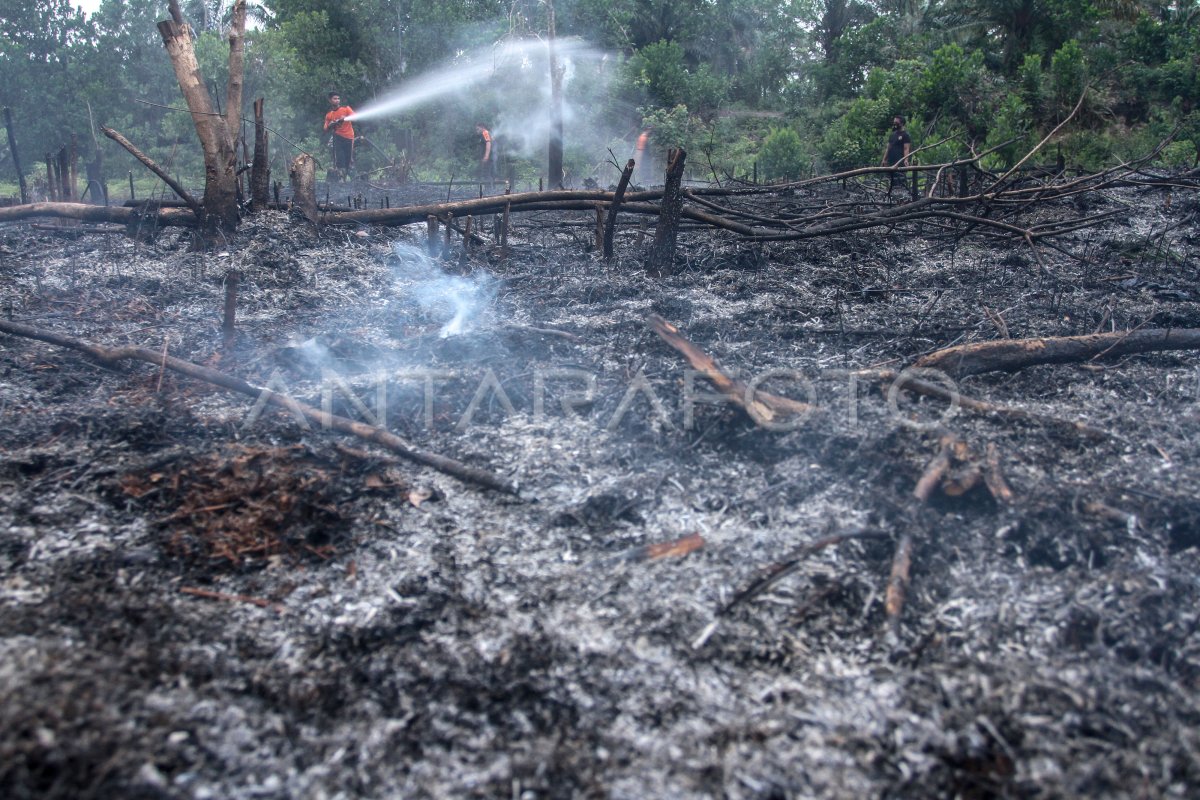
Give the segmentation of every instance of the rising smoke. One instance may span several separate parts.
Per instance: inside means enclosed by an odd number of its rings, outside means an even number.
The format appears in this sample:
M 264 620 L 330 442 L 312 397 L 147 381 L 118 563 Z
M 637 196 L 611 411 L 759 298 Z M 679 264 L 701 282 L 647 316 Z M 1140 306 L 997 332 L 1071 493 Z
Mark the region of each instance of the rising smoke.
M 442 324 L 439 334 L 443 338 L 470 332 L 477 324 L 495 296 L 495 281 L 486 273 L 466 277 L 447 274 L 438 263 L 417 246 L 397 243 L 393 251 L 393 274 L 396 280 L 397 293 L 401 300 L 411 298 L 425 318 Z

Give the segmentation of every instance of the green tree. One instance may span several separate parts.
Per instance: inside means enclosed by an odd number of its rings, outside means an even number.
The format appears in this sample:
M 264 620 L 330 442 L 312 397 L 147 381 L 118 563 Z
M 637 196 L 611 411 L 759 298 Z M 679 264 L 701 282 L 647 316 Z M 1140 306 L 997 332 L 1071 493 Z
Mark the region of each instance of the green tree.
M 935 51 L 928 65 L 923 72 L 916 93 L 916 101 L 923 115 L 929 118 L 939 118 L 950 124 L 946 130 L 958 128 L 966 131 L 973 140 L 985 131 L 994 95 L 989 86 L 981 52 L 977 51 L 967 54 L 958 44 L 948 44 Z
M 768 180 L 795 178 L 807 172 L 811 157 L 802 144 L 801 138 L 794 128 L 773 128 L 764 141 L 758 156 L 758 163 L 764 177 Z
M 884 101 L 863 97 L 839 105 L 843 110 L 825 131 L 818 144 L 818 150 L 828 170 L 837 171 L 878 164 L 882 153 L 888 121 L 895 112 Z
M 683 49 L 680 44 L 663 40 L 640 49 L 625 65 L 628 85 L 638 92 L 644 103 L 654 107 L 669 108 L 680 105 L 703 112 L 711 112 L 719 105 L 724 96 L 726 88 L 724 81 L 704 65 L 693 71 L 684 66 Z
M 1087 80 L 1087 67 L 1083 51 L 1078 42 L 1073 39 L 1063 44 L 1051 57 L 1050 81 L 1051 99 L 1055 106 L 1055 110 L 1061 115 L 1073 108 L 1082 93 Z
M 92 47 L 92 26 L 85 17 L 66 0 L 3 0 L 0 4 L 0 106 L 10 107 L 16 120 L 18 142 L 24 167 L 28 170 L 48 152 L 68 143 L 72 132 L 86 132 L 86 102 L 81 93 L 77 72 L 82 70 Z

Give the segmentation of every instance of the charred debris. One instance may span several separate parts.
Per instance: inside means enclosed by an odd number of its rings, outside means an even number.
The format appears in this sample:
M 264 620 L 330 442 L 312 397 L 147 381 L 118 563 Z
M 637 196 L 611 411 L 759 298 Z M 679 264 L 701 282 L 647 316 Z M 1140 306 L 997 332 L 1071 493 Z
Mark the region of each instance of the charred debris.
M 4 494 L 0 523 L 5 684 L 0 784 L 7 796 L 729 796 L 1187 796 L 1200 782 L 1198 618 L 1200 315 L 1196 301 L 1198 176 L 1156 173 L 1139 163 L 1096 174 L 983 169 L 979 158 L 915 169 L 910 196 L 887 196 L 887 170 L 869 169 L 777 186 L 682 183 L 682 150 L 660 188 L 629 186 L 630 166 L 611 190 L 441 195 L 443 186 L 350 184 L 346 207 L 318 201 L 314 164 L 296 159 L 291 196 L 247 216 L 222 246 L 194 249 L 190 230 L 204 220 L 202 200 L 171 208 L 35 204 L 2 209 Z

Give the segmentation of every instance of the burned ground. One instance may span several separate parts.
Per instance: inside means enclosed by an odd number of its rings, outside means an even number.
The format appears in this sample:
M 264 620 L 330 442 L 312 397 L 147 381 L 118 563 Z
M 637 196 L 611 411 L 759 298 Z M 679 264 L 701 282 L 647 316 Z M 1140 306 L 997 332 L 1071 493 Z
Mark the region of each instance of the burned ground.
M 480 489 L 219 389 L 145 364 L 115 369 L 30 339 L 0 337 L 0 448 L 0 795 L 38 797 L 1187 797 L 1200 786 L 1200 480 L 1200 361 L 1194 352 L 1157 353 L 967 377 L 963 394 L 1033 413 L 1023 418 L 976 414 L 901 394 L 895 404 L 848 369 L 901 366 L 950 343 L 1017 337 L 1199 324 L 1196 199 L 1116 189 L 1087 202 L 1122 216 L 1054 240 L 1061 250 L 979 236 L 955 242 L 932 225 L 766 246 L 695 228 L 680 234 L 680 273 L 660 282 L 641 272 L 637 225 L 622 228 L 611 264 L 594 256 L 590 215 L 521 215 L 508 247 L 427 260 L 423 229 L 314 229 L 278 214 L 254 219 L 227 251 L 191 252 L 177 231 L 146 242 L 80 231 L 0 230 L 6 316 L 92 342 L 162 349 L 353 417 L 368 413 L 409 441 L 516 481 L 520 499 Z M 746 380 L 784 369 L 762 385 L 814 402 L 821 409 L 795 429 L 763 430 L 729 405 L 690 399 L 686 364 L 645 323 L 657 313 Z M 919 503 L 912 491 L 947 430 L 982 454 L 992 444 L 1016 499 L 1002 504 L 981 487 Z M 735 594 L 810 542 L 834 533 L 864 534 L 811 554 L 766 593 L 716 616 Z M 884 604 L 896 541 L 913 536 L 912 583 L 898 630 L 889 630 Z M 222 278 L 231 267 L 242 272 L 237 339 L 221 340 Z M 441 335 L 460 310 L 464 331 Z

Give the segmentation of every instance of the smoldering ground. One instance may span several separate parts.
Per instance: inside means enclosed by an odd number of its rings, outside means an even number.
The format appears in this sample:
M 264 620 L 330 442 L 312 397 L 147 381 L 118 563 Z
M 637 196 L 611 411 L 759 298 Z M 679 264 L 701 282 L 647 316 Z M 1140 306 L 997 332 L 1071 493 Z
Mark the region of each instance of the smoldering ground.
M 419 287 L 437 274 L 406 272 L 396 253 L 424 245 L 416 231 L 315 232 L 270 214 L 248 224 L 237 249 L 193 254 L 170 232 L 147 244 L 105 235 L 3 229 L 3 290 L 10 317 L 93 341 L 158 348 L 265 385 L 274 374 L 294 397 L 350 415 L 380 411 L 375 375 L 385 372 L 387 427 L 424 448 L 490 469 L 520 484 L 522 499 L 486 492 L 268 408 L 246 426 L 254 402 L 146 365 L 114 370 L 50 345 L 4 336 L 0 481 L 0 786 L 9 797 L 788 797 L 1191 796 L 1199 779 L 1198 646 L 1197 357 L 1185 351 L 967 377 L 960 392 L 1031 412 L 1025 419 L 969 413 L 901 393 L 895 413 L 875 386 L 848 387 L 838 370 L 909 363 L 922 351 L 999 335 L 985 305 L 1017 336 L 1200 324 L 1194 291 L 1199 241 L 1189 227 L 1151 238 L 1195 210 L 1178 201 L 1170 208 L 1140 202 L 1135 213 L 1065 237 L 1040 270 L 1031 253 L 982 238 L 950 246 L 934 232 L 908 229 L 766 247 L 693 230 L 681 234 L 680 274 L 659 282 L 641 273 L 634 231 L 622 231 L 613 262 L 598 261 L 570 217 L 530 217 L 513 230 L 507 255 L 491 248 L 437 265 L 443 275 L 490 287 L 462 333 L 443 336 L 454 304 L 421 304 Z M 691 427 L 684 424 L 686 365 L 644 322 L 659 313 L 743 378 L 787 368 L 809 378 L 822 413 L 793 431 L 764 431 L 727 403 L 695 402 Z M 900 418 L 940 424 L 982 451 L 992 444 L 1017 499 L 1004 505 L 979 489 L 917 505 L 911 496 L 941 433 L 898 423 Z M 821 536 L 872 532 L 812 554 L 767 593 L 732 609 L 700 648 L 693 644 L 735 594 Z M 912 579 L 899 630 L 888 632 L 885 603 L 895 543 L 914 535 Z M 226 348 L 219 333 L 223 275 L 231 266 L 242 272 L 237 339 Z M 544 380 L 544 418 L 533 418 L 537 371 L 574 370 L 595 380 Z M 402 369 L 452 373 L 426 400 L 424 382 L 395 380 Z M 667 426 L 644 392 L 609 426 L 639 374 L 664 408 Z M 458 425 L 489 371 L 494 375 L 465 429 Z M 704 545 L 652 549 L 698 534 Z M 1131 200 L 1115 190 L 1099 204 Z

